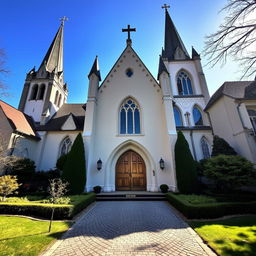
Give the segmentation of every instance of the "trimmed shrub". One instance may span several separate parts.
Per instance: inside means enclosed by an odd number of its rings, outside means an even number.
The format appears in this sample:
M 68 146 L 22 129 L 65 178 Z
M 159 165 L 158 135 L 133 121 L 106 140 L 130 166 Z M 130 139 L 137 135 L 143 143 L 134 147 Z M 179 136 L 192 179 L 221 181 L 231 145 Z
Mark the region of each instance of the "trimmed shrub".
M 70 192 L 74 194 L 78 194 L 83 193 L 86 182 L 86 176 L 85 157 L 84 146 L 82 137 L 81 133 L 79 133 L 76 138 L 68 155 L 67 160 L 64 166 L 62 177 L 65 180 L 70 184 Z
M 96 194 L 101 192 L 101 188 L 102 190 L 101 186 L 94 186 L 93 189 Z
M 162 193 L 167 193 L 169 189 L 169 186 L 165 184 L 161 184 L 163 185 L 160 185 L 160 189 Z
M 63 171 L 64 167 L 65 164 L 67 160 L 68 154 L 63 154 L 65 155 L 60 156 L 57 161 L 56 164 L 56 168 L 61 171 Z
M 197 187 L 197 181 L 196 164 L 190 151 L 188 143 L 185 138 L 182 132 L 178 130 L 178 137 L 175 146 L 175 152 L 176 172 L 177 184 L 179 192 L 182 193 L 192 193 L 196 191 Z
M 55 209 L 54 214 L 54 219 L 59 219 L 57 220 L 66 219 L 70 219 L 93 202 L 94 202 L 96 197 L 94 193 L 88 193 L 87 195 L 79 196 L 83 198 L 79 200 L 73 205 L 62 205 L 54 204 L 32 203 L 0 203 L 0 214 L 8 214 L 33 216 L 42 217 L 48 219 L 52 218 L 51 217 L 52 211 L 52 207 L 56 208 Z
M 225 155 L 237 155 L 236 151 L 229 145 L 227 141 L 226 141 L 222 138 L 221 138 L 216 135 L 215 134 L 213 141 L 212 157 L 222 154 Z
M 256 171 L 254 168 L 252 163 L 243 157 L 236 155 L 237 156 L 231 155 L 218 155 L 207 160 L 204 164 L 205 169 L 204 174 L 206 177 L 214 181 L 218 188 L 222 191 L 229 190 L 233 190 L 245 185 L 249 185 L 256 184 Z
M 36 167 L 34 161 L 30 160 L 32 159 L 24 158 L 18 158 L 12 166 L 10 171 L 13 175 L 17 175 L 18 177 L 29 176 L 34 174 L 35 173 L 35 169 Z
M 172 193 L 167 193 L 166 195 L 167 199 L 170 203 L 172 205 L 176 208 L 185 216 L 190 219 L 211 218 L 215 218 L 222 217 L 227 215 L 242 214 L 256 214 L 256 201 L 246 202 L 234 202 L 204 203 L 196 205 L 183 201 L 179 198 L 179 196 Z

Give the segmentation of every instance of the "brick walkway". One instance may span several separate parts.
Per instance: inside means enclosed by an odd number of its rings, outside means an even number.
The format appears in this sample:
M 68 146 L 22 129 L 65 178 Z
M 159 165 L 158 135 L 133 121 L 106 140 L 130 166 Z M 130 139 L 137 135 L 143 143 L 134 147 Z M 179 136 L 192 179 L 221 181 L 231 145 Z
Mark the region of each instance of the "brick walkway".
M 184 221 L 177 217 L 167 202 L 133 201 L 119 202 L 117 201 L 113 202 L 98 202 L 78 220 L 72 228 L 43 255 L 45 256 L 54 255 L 54 256 L 113 255 L 127 256 L 134 255 L 171 255 L 188 256 L 215 255 L 201 240 L 192 229 L 188 227 Z

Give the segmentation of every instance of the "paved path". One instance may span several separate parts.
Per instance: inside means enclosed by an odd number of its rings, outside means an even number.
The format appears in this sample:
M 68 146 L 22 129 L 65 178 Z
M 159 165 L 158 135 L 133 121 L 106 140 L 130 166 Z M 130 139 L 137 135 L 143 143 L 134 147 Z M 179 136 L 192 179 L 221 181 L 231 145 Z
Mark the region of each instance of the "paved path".
M 204 245 L 201 240 L 196 234 L 182 219 L 175 215 L 172 209 L 167 202 L 156 201 L 152 202 L 148 201 L 117 201 L 113 202 L 98 202 L 78 220 L 62 239 L 56 242 L 44 255 L 64 256 L 101 255 L 118 255 L 122 256 L 139 255 L 168 255 L 191 256 L 214 255 L 209 248 Z

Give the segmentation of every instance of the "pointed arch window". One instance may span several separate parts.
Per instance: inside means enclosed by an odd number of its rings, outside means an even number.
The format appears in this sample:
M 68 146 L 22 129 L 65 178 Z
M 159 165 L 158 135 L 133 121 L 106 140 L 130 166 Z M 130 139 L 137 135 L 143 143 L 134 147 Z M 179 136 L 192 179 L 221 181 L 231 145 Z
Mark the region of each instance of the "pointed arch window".
M 57 106 L 58 98 L 59 92 L 57 90 L 55 96 L 54 104 Z
M 179 95 L 193 95 L 193 90 L 191 80 L 187 73 L 183 71 L 182 71 L 178 73 L 177 82 L 178 91 Z
M 61 93 L 59 96 L 58 103 L 58 107 L 60 107 L 62 98 L 62 97 Z
M 210 158 L 211 155 L 210 154 L 209 144 L 206 138 L 204 137 L 202 137 L 201 140 L 201 147 L 203 155 L 204 160 L 205 159 Z
M 30 99 L 32 100 L 36 100 L 37 95 L 38 91 L 38 84 L 35 84 L 32 88 L 31 95 Z
M 179 109 L 177 109 L 179 108 L 175 106 L 173 109 L 174 110 L 174 114 L 175 122 L 176 126 L 183 126 L 183 123 L 181 113 Z
M 130 99 L 126 99 L 122 104 L 120 108 L 119 114 L 120 126 L 119 130 L 120 134 L 140 134 L 141 132 L 140 119 L 140 110 L 139 106 L 133 99 L 129 98 Z
M 66 137 L 61 143 L 60 145 L 59 156 L 65 155 L 66 154 L 70 151 L 72 144 L 72 142 L 69 137 Z
M 202 114 L 198 107 L 195 106 L 193 109 L 193 117 L 195 126 L 198 126 L 203 125 L 203 121 Z
M 43 100 L 45 91 L 45 84 L 42 84 L 40 87 L 39 94 L 39 98 L 37 99 L 42 100 Z

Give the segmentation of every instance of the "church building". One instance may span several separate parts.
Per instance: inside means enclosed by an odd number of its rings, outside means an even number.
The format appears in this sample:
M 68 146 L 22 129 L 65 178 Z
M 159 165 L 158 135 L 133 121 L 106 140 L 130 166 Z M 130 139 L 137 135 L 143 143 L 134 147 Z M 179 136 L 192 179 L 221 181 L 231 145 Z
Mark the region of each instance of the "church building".
M 88 76 L 89 82 L 87 99 L 81 104 L 67 104 L 68 88 L 64 80 L 63 59 L 63 39 L 64 19 L 62 22 L 39 68 L 34 68 L 27 74 L 18 109 L 31 124 L 34 136 L 27 136 L 23 133 L 16 133 L 11 136 L 10 146 L 16 153 L 34 160 L 36 164 L 37 170 L 47 170 L 55 168 L 57 159 L 62 155 L 68 153 L 78 133 L 82 133 L 85 149 L 87 179 L 85 191 L 91 191 L 95 185 L 100 185 L 107 192 L 119 190 L 152 191 L 158 191 L 161 184 L 167 184 L 172 192 L 177 190 L 175 169 L 174 148 L 176 142 L 178 129 L 183 132 L 189 144 L 192 153 L 195 160 L 211 157 L 212 130 L 209 118 L 204 109 L 209 99 L 209 94 L 199 55 L 193 47 L 190 55 L 185 47 L 165 5 L 165 34 L 164 45 L 159 60 L 159 66 L 157 79 L 153 76 L 132 46 L 132 42 L 130 33 L 136 30 L 129 27 L 122 30 L 128 33 L 125 48 L 105 78 L 101 77 L 97 55 Z

